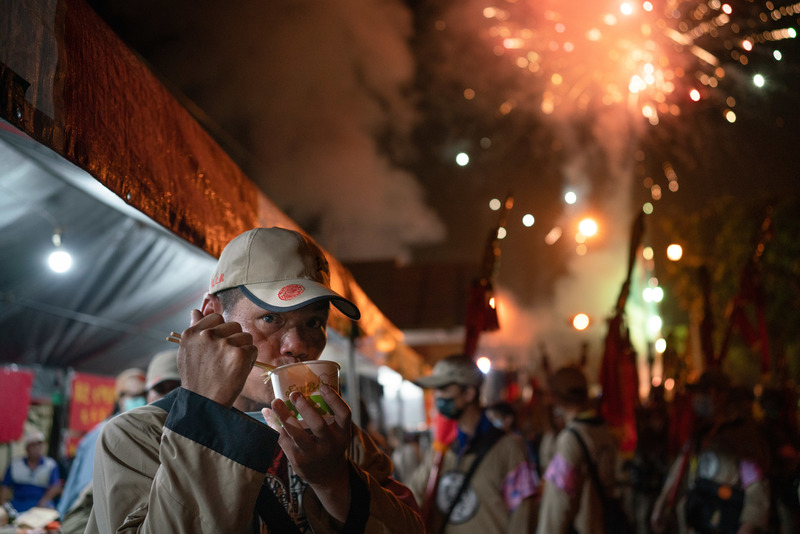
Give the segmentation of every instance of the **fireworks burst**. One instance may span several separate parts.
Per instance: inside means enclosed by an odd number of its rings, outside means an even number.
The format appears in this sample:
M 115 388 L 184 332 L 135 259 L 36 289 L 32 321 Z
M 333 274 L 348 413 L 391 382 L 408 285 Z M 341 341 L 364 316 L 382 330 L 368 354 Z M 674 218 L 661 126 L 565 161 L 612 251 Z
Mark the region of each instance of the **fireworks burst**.
M 520 227 L 510 228 L 504 255 L 509 258 L 538 237 L 546 243 L 532 259 L 520 252 L 517 260 L 504 262 L 502 275 L 553 259 L 569 246 L 576 253 L 562 256 L 570 276 L 553 281 L 553 304 L 531 301 L 534 326 L 549 325 L 541 338 L 552 344 L 557 337 L 572 339 L 575 332 L 547 322 L 551 316 L 573 316 L 578 301 L 590 317 L 604 317 L 618 290 L 614 281 L 621 279 L 619 259 L 625 256 L 629 219 L 638 208 L 654 214 L 654 203 L 679 190 L 678 177 L 686 178 L 685 194 L 671 196 L 682 203 L 719 192 L 713 185 L 727 179 L 722 169 L 727 162 L 713 159 L 729 149 L 719 132 L 759 135 L 747 129 L 751 118 L 782 128 L 783 120 L 769 121 L 762 103 L 788 81 L 774 73 L 791 67 L 800 4 L 778 5 L 745 0 L 659 1 L 519 0 L 462 0 L 440 3 L 426 13 L 432 22 L 428 42 L 434 44 L 420 56 L 432 109 L 441 110 L 442 144 L 474 148 L 469 164 L 490 190 L 494 176 L 514 177 L 511 184 L 521 209 L 529 209 L 537 221 L 533 231 Z M 630 322 L 639 350 L 659 335 L 648 324 L 657 304 L 632 303 L 640 307 Z M 587 210 L 596 213 L 602 223 L 600 236 L 586 243 L 572 243 L 572 222 Z M 653 258 L 644 262 L 643 285 L 655 281 Z M 512 335 L 503 330 L 491 336 L 500 347 Z M 631 194 L 636 180 L 645 186 L 636 197 Z M 565 191 L 578 195 L 562 205 Z M 644 241 L 649 245 L 656 239 L 649 232 Z M 748 153 L 746 147 L 732 148 L 731 152 Z
M 582 111 L 597 107 L 625 104 L 630 111 L 638 113 L 655 126 L 664 115 L 679 116 L 687 103 L 704 100 L 723 103 L 723 116 L 732 123 L 735 119 L 732 109 L 736 103 L 731 93 L 731 70 L 748 67 L 752 57 L 761 55 L 761 48 L 769 49 L 769 57 L 781 58 L 778 41 L 797 36 L 790 17 L 800 13 L 800 3 L 778 7 L 768 1 L 761 7 L 747 1 L 737 5 L 712 0 L 705 2 L 617 2 L 610 4 L 583 1 L 538 3 L 509 1 L 500 6 L 485 6 L 481 13 L 488 23 L 482 35 L 492 43 L 495 54 L 509 59 L 525 74 L 540 80 L 541 111 L 547 114 Z

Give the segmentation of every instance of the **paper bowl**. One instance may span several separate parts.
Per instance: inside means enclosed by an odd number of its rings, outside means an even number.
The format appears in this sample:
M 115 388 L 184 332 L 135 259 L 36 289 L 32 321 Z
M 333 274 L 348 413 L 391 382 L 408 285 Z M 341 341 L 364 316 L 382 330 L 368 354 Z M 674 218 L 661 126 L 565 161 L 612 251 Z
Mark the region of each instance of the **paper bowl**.
M 313 360 L 311 361 L 294 363 L 278 367 L 270 373 L 272 386 L 277 399 L 281 399 L 304 428 L 307 428 L 307 424 L 289 399 L 291 393 L 297 391 L 305 396 L 327 423 L 331 423 L 333 419 L 333 414 L 330 408 L 324 400 L 319 390 L 320 386 L 324 384 L 338 392 L 340 391 L 339 384 L 340 365 L 336 362 L 327 360 Z

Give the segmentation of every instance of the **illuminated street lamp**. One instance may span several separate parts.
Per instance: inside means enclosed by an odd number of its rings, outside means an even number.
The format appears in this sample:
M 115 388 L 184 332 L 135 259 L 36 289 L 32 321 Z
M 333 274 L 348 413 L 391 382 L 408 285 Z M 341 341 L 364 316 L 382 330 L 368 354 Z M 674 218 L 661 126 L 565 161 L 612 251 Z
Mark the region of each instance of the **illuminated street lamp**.
M 653 315 L 648 318 L 647 323 L 647 327 L 651 334 L 657 334 L 661 330 L 662 324 L 662 319 L 657 315 Z
M 585 330 L 590 324 L 590 319 L 588 315 L 583 313 L 579 313 L 573 317 L 572 324 L 575 329 L 581 331 Z
M 655 302 L 657 303 L 663 300 L 664 293 L 662 288 L 657 286 L 655 287 L 649 287 L 644 289 L 642 293 L 643 299 L 646 302 Z
M 598 227 L 597 222 L 593 219 L 588 217 L 583 219 L 579 223 L 578 228 L 581 233 L 582 234 L 587 237 L 591 237 L 595 235 L 598 231 Z
M 682 247 L 678 244 L 670 244 L 667 248 L 667 258 L 672 261 L 679 261 L 682 257 L 683 252 Z

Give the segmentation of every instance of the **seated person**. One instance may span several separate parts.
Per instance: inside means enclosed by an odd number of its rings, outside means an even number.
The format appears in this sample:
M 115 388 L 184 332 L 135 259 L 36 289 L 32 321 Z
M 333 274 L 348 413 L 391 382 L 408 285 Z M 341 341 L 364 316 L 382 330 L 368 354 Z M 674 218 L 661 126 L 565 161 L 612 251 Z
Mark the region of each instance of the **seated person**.
M 0 503 L 5 503 L 8 499 L 9 493 L 12 493 L 11 504 L 17 512 L 22 513 L 34 507 L 56 508 L 53 499 L 61 493 L 61 485 L 58 465 L 54 459 L 44 455 L 44 434 L 38 430 L 31 430 L 26 433 L 24 440 L 26 455 L 11 462 L 5 474 L 0 492 Z

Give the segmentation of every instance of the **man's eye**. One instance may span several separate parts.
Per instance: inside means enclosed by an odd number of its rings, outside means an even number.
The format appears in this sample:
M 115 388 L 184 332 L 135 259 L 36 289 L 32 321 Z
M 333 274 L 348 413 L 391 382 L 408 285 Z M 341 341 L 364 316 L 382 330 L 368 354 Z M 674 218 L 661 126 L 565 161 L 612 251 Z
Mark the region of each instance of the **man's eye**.
M 275 323 L 279 320 L 278 319 L 277 316 L 273 315 L 266 315 L 262 317 L 263 321 L 270 324 Z
M 325 327 L 326 323 L 326 321 L 322 319 L 316 318 L 318 319 L 312 319 L 308 321 L 307 325 L 311 328 L 320 328 Z

